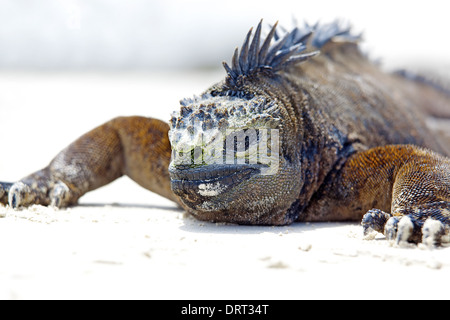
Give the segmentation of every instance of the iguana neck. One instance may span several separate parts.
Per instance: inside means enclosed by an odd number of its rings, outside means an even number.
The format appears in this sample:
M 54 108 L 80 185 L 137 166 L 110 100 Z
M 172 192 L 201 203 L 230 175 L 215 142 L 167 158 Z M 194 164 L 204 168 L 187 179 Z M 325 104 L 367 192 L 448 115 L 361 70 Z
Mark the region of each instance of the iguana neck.
M 287 73 L 281 73 L 265 77 L 260 77 L 252 82 L 248 89 L 257 94 L 264 96 L 269 100 L 275 100 L 280 107 L 280 112 L 283 119 L 283 128 L 280 136 L 284 155 L 298 169 L 301 185 L 298 195 L 298 200 L 292 205 L 297 208 L 291 208 L 299 215 L 307 205 L 312 196 L 319 188 L 330 171 L 341 166 L 348 155 L 355 152 L 346 135 L 334 127 L 327 114 L 323 111 L 316 98 L 309 93 L 314 89 L 303 83 L 297 75 L 293 76 Z

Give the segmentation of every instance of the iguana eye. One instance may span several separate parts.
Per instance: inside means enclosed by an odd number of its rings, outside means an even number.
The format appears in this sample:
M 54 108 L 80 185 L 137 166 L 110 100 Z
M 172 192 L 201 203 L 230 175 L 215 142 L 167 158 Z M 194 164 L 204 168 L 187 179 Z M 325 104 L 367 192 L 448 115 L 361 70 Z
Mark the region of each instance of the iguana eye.
M 255 134 L 249 132 L 254 129 L 243 129 L 242 131 L 243 139 L 238 139 L 238 135 L 233 134 L 234 142 L 234 150 L 235 152 L 244 151 L 248 151 L 250 147 L 258 142 L 258 138 L 259 134 L 258 135 L 258 130 L 255 130 Z
M 226 138 L 225 138 L 223 143 L 224 149 L 224 155 L 226 158 L 226 163 L 231 164 L 251 164 L 249 163 L 257 164 L 258 136 L 257 130 L 253 129 L 240 129 L 238 130 L 234 130 L 227 132 Z

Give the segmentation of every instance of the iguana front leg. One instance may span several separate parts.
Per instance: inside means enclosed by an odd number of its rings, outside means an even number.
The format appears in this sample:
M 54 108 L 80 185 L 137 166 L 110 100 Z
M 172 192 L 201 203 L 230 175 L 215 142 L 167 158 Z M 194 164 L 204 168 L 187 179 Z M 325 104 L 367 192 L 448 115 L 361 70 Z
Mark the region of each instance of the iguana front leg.
M 355 154 L 348 159 L 340 170 L 330 175 L 322 188 L 315 197 L 303 220 L 309 221 L 328 220 L 351 220 L 362 219 L 363 230 L 366 236 L 373 231 L 384 232 L 387 238 L 398 242 L 402 241 L 419 242 L 423 240 L 431 244 L 440 243 L 443 235 L 449 233 L 450 227 L 450 159 L 430 151 L 412 145 L 390 145 L 376 148 Z
M 65 207 L 76 203 L 80 197 L 86 193 L 109 183 L 123 175 L 127 175 L 142 186 L 165 197 L 175 201 L 175 197 L 170 188 L 170 181 L 168 173 L 171 151 L 168 135 L 169 126 L 160 120 L 140 117 L 121 117 L 112 120 L 98 127 L 82 136 L 57 155 L 47 167 L 32 174 L 13 184 L 5 183 L 0 183 L 0 200 L 3 204 L 8 202 L 14 208 L 33 204 L 52 205 L 58 207 Z

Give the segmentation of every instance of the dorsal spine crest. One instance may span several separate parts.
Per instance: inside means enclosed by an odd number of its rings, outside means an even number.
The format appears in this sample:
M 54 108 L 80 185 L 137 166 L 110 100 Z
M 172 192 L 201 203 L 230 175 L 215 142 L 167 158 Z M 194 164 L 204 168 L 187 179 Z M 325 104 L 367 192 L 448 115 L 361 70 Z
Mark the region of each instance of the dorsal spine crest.
M 262 39 L 261 35 L 262 23 L 261 19 L 252 38 L 253 27 L 247 34 L 240 50 L 236 48 L 233 55 L 231 66 L 224 62 L 223 65 L 227 73 L 226 84 L 225 90 L 219 94 L 224 95 L 229 95 L 241 97 L 245 97 L 249 94 L 241 91 L 247 80 L 260 74 L 273 74 L 291 65 L 302 62 L 318 54 L 319 50 L 307 51 L 307 43 L 309 42 L 315 48 L 319 49 L 334 38 L 338 36 L 353 42 L 359 40 L 360 36 L 355 36 L 350 33 L 350 27 L 344 26 L 338 22 L 334 22 L 329 24 L 309 26 L 306 22 L 302 28 L 294 27 L 292 31 L 288 32 L 283 29 L 283 35 L 278 34 L 277 30 L 278 22 L 275 23 L 266 37 Z

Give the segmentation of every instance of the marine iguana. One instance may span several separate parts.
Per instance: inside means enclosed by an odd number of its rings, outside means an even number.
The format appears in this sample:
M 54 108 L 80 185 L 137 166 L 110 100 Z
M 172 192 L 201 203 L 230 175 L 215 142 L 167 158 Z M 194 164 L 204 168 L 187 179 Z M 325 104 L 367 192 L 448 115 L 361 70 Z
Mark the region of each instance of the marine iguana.
M 358 42 L 361 38 L 339 23 L 300 27 L 280 31 L 276 23 L 263 38 L 261 21 L 254 32 L 250 29 L 240 50 L 235 49 L 231 65 L 224 63 L 226 78 L 209 88 L 199 96 L 182 100 L 180 110 L 173 114 L 169 125 L 159 120 L 137 116 L 115 118 L 85 134 L 62 151 L 44 168 L 14 183 L 0 183 L 0 202 L 18 208 L 37 204 L 64 207 L 75 205 L 81 196 L 125 174 L 142 186 L 177 203 L 200 220 L 243 224 L 284 225 L 299 221 L 338 221 L 361 220 L 365 235 L 371 235 L 374 231 L 383 232 L 391 240 L 439 244 L 450 231 L 450 145 L 428 128 L 424 122 L 425 110 L 439 110 L 443 116 L 450 117 L 450 95 L 448 91 L 425 81 L 403 74 L 385 73 L 361 52 Z

